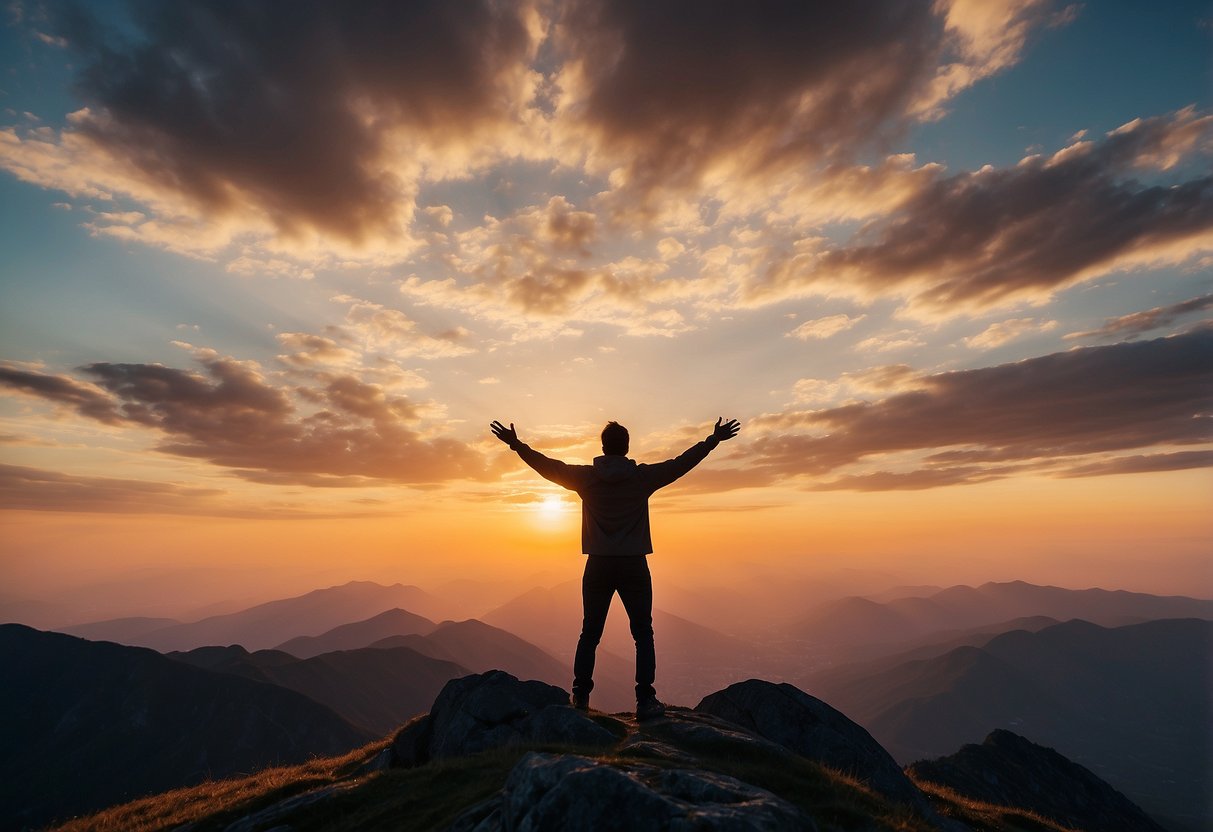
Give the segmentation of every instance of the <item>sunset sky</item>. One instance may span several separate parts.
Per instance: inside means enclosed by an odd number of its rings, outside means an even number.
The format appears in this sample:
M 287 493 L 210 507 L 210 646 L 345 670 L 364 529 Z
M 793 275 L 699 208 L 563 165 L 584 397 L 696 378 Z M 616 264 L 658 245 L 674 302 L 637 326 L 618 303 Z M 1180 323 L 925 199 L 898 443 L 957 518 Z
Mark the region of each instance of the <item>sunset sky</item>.
M 266 598 L 356 578 L 432 585 L 455 578 L 557 583 L 579 571 L 577 499 L 540 480 L 487 431 L 491 419 L 512 423 L 533 447 L 570 461 L 590 462 L 606 419 L 629 426 L 637 459 L 664 460 L 706 435 L 717 416 L 739 418 L 743 432 L 654 501 L 655 572 L 680 587 L 848 575 L 875 585 L 1012 580 L 1213 596 L 1213 323 L 1213 10 L 1207 2 L 775 2 L 45 3 L 13 0 L 0 27 L 0 495 L 0 594 L 51 601 L 107 591 L 115 611 L 153 611 L 236 596 Z

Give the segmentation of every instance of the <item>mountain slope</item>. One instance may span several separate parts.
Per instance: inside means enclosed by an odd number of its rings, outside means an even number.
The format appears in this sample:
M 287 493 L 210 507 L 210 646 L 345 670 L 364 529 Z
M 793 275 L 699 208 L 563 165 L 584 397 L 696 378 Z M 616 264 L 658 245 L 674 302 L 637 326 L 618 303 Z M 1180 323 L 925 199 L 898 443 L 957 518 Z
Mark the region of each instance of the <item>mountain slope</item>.
M 1074 763 L 1052 749 L 1037 745 L 1011 732 L 1000 729 L 991 733 L 981 744 L 966 745 L 949 757 L 915 763 L 906 770 L 914 779 L 943 785 L 966 797 L 1000 805 L 1028 808 L 1058 823 L 1078 829 L 1090 829 L 1102 832 L 1165 832 L 1162 828 L 1123 795 L 1088 770 Z
M 393 608 L 367 619 L 339 626 L 317 636 L 299 636 L 278 645 L 277 649 L 301 658 L 309 658 L 333 651 L 356 649 L 366 647 L 377 641 L 394 636 L 429 633 L 437 626 L 433 621 L 399 608 Z
M 269 648 L 299 636 L 316 636 L 341 625 L 364 620 L 369 616 L 395 608 L 424 611 L 441 605 L 437 600 L 417 587 L 398 584 L 386 586 L 370 582 L 353 581 L 343 585 L 313 591 L 300 596 L 261 604 L 241 611 L 159 629 L 133 639 L 133 643 L 162 651 L 188 650 L 203 646 L 239 644 L 250 650 Z
M 187 664 L 269 683 L 298 692 L 326 706 L 372 735 L 383 735 L 423 712 L 448 680 L 467 674 L 467 669 L 452 662 L 431 658 L 406 647 L 337 651 L 306 659 L 298 659 L 282 651 L 258 651 L 250 653 L 237 645 L 228 647 L 201 648 L 185 653 L 173 653 L 170 657 Z
M 536 679 L 559 685 L 568 685 L 571 681 L 570 667 L 531 643 L 513 634 L 475 619 L 459 622 L 445 621 L 425 637 L 426 641 L 455 658 L 458 663 L 476 672 L 483 672 L 494 668 L 504 670 L 520 678 Z
M 1056 750 L 1102 777 L 1156 817 L 1199 819 L 1210 824 L 1208 790 L 1213 778 L 1213 698 L 1207 657 L 1213 654 L 1213 622 L 1179 618 L 1108 629 L 1077 620 L 1035 632 L 1017 631 L 996 637 L 982 648 L 965 647 L 926 661 L 891 662 L 882 670 L 816 690 L 861 723 L 902 762 L 945 754 L 960 744 L 977 742 L 994 728 L 1006 728 Z
M 0 626 L 0 666 L 10 669 L 0 690 L 0 816 L 15 825 L 34 825 L 142 795 L 277 764 L 298 763 L 316 755 L 341 753 L 366 742 L 371 736 L 323 706 L 294 691 L 183 665 L 149 650 L 99 642 L 9 624 Z

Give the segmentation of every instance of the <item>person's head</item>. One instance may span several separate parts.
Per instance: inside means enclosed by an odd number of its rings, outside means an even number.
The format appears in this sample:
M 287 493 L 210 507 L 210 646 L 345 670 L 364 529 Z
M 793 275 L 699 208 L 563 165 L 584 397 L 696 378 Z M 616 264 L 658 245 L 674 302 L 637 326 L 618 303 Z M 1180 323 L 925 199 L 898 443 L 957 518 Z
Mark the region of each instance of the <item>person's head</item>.
M 626 428 L 614 421 L 610 421 L 604 428 L 601 435 L 603 454 L 609 455 L 627 456 L 629 448 L 629 434 Z

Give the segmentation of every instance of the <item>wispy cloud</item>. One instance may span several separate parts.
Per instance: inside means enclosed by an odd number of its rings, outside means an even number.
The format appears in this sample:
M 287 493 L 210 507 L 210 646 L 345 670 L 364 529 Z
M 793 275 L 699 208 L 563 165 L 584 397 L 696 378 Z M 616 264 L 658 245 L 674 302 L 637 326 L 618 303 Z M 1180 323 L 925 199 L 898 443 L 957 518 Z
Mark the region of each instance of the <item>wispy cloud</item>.
M 962 339 L 965 346 L 976 349 L 992 349 L 1032 333 L 1053 331 L 1058 325 L 1057 321 L 1047 320 L 1043 321 L 1032 318 L 1014 318 L 992 324 L 976 335 Z
M 1066 334 L 1065 339 L 1095 338 L 1110 339 L 1126 338 L 1130 339 L 1151 331 L 1168 327 L 1189 314 L 1203 311 L 1213 308 L 1213 295 L 1204 295 L 1175 304 L 1157 307 L 1147 310 L 1109 319 L 1100 327 L 1094 330 Z
M 809 477 L 814 488 L 916 488 L 1005 477 L 1031 466 L 1075 476 L 1122 471 L 1166 470 L 1201 465 L 1205 454 L 1166 454 L 1167 447 L 1206 444 L 1213 440 L 1208 391 L 1213 388 L 1213 327 L 1202 327 L 1185 334 L 1155 340 L 1079 349 L 986 368 L 919 376 L 911 389 L 872 401 L 855 401 L 827 409 L 770 414 L 749 420 L 748 426 L 759 434 L 747 444 L 746 465 L 776 481 L 782 477 Z M 1159 453 L 1143 455 L 1130 462 L 1112 458 L 1125 452 L 1159 447 Z M 869 470 L 897 461 L 900 470 Z M 862 464 L 866 471 L 847 470 Z
M 803 340 L 825 339 L 851 328 L 864 319 L 864 314 L 853 317 L 845 314 L 837 314 L 804 322 L 787 334 L 791 337 Z

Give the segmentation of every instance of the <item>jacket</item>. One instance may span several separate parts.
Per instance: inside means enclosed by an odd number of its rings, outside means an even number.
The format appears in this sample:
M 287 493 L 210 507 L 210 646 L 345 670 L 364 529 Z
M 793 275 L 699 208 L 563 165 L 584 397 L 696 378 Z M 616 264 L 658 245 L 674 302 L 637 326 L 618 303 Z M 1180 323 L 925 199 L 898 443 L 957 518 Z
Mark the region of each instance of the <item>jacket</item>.
M 528 465 L 544 478 L 578 494 L 582 501 L 582 551 L 586 555 L 643 556 L 653 552 L 647 498 L 659 489 L 674 482 L 695 467 L 720 443 L 711 435 L 675 458 L 654 464 L 640 464 L 629 458 L 615 455 L 595 457 L 592 465 L 573 465 L 550 458 L 520 442 L 511 446 Z

